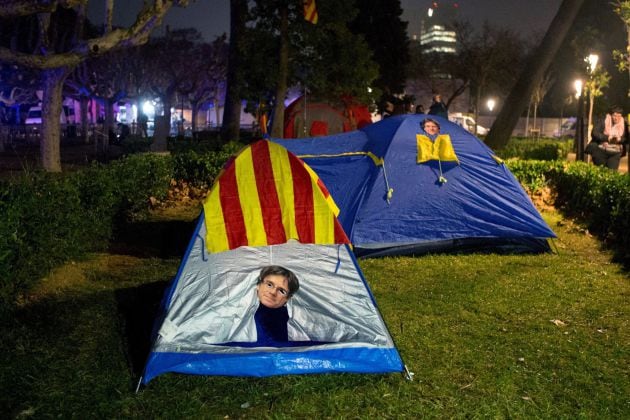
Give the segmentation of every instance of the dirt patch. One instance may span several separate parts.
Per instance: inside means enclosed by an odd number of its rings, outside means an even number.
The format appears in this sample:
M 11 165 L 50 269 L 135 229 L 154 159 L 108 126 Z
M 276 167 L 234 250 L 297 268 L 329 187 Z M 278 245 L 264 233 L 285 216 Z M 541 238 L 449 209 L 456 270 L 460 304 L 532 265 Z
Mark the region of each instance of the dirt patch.
M 534 204 L 539 211 L 555 211 L 556 193 L 548 187 L 545 187 L 534 192 L 529 191 L 526 187 L 527 193 Z

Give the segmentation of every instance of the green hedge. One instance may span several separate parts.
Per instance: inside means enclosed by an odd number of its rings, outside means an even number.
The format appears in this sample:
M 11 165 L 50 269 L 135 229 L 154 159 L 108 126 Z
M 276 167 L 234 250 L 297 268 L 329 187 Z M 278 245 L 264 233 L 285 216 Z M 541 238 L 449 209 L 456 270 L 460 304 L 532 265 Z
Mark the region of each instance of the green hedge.
M 578 162 L 567 166 L 564 171 L 557 171 L 552 174 L 551 182 L 558 195 L 557 199 L 567 213 L 580 218 L 588 224 L 589 230 L 602 238 L 620 252 L 620 256 L 626 261 L 630 255 L 630 176 L 606 169 L 581 162 Z
M 528 160 L 540 160 L 551 161 L 561 159 L 566 159 L 567 155 L 573 150 L 573 140 L 540 139 L 535 140 L 520 138 L 511 138 L 506 146 L 502 149 L 495 151 L 498 156 L 504 159 L 517 158 Z
M 533 160 L 510 159 L 506 161 L 506 163 L 511 171 L 523 186 L 527 188 L 530 191 L 535 192 L 549 185 L 550 179 L 550 174 L 555 171 L 560 170 L 564 166 L 565 162 L 559 161 Z
M 105 248 L 111 238 L 114 227 L 120 220 L 137 217 L 148 210 L 149 197 L 163 198 L 166 194 L 172 174 L 172 163 L 169 157 L 150 155 L 134 155 L 106 165 L 93 165 L 83 170 L 68 174 L 29 173 L 9 181 L 5 180 L 0 183 L 0 242 L 0 310 L 4 312 L 11 307 L 19 295 L 30 288 L 52 268 L 65 261 L 82 256 L 87 252 Z
M 131 219 L 142 218 L 148 210 L 151 196 L 161 201 L 166 196 L 172 178 L 185 180 L 194 184 L 209 186 L 234 151 L 239 150 L 243 146 L 237 143 L 227 143 L 220 152 L 202 154 L 192 151 L 172 155 L 134 154 L 106 165 L 94 164 L 79 171 L 65 174 L 51 174 L 40 172 L 27 173 L 14 179 L 0 181 L 0 289 L 0 313 L 9 310 L 21 294 L 27 291 L 54 267 L 66 261 L 84 256 L 87 252 L 106 249 L 117 226 Z
M 581 162 L 508 161 L 508 166 L 519 180 L 533 192 L 547 185 L 556 193 L 556 206 L 560 208 L 567 214 L 576 218 L 586 224 L 590 232 L 597 235 L 616 251 L 617 257 L 626 264 L 630 263 L 630 193 L 630 176 L 615 171 Z
M 193 150 L 188 150 L 173 155 L 173 163 L 174 167 L 173 176 L 174 179 L 186 181 L 197 186 L 209 186 L 213 181 L 229 158 L 241 149 L 243 145 L 236 143 L 228 143 L 223 146 L 221 150 L 213 153 L 209 152 L 201 152 Z

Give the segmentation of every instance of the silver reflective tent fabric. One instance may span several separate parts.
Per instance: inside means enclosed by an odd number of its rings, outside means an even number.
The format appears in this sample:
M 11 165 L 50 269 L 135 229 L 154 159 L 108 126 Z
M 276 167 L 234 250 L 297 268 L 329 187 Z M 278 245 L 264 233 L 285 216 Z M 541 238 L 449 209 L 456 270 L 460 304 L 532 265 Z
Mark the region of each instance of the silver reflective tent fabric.
M 164 372 L 176 372 L 200 374 L 264 376 L 289 373 L 348 372 L 383 372 L 402 371 L 402 362 L 354 257 L 347 245 L 329 245 L 303 244 L 292 240 L 284 244 L 261 247 L 241 247 L 231 251 L 208 254 L 204 247 L 205 225 L 202 217 L 177 276 L 168 292 L 163 314 L 146 368 L 143 383 Z M 288 326 L 290 345 L 286 347 L 254 347 L 238 344 L 256 342 L 255 314 L 258 304 L 255 288 L 260 268 L 269 265 L 280 265 L 294 272 L 300 280 L 300 289 L 287 303 L 290 320 Z

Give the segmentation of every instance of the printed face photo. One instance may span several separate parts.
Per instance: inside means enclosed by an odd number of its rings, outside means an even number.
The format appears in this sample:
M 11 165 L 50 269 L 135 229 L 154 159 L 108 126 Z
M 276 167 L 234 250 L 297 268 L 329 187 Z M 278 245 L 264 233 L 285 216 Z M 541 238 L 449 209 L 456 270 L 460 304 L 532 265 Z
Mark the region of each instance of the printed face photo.
M 270 274 L 265 277 L 257 287 L 257 294 L 260 301 L 266 307 L 274 309 L 279 308 L 285 305 L 289 298 L 289 287 L 287 278 L 283 276 L 274 274 Z
M 431 135 L 434 135 L 438 133 L 439 131 L 439 127 L 434 123 L 430 121 L 426 121 L 424 125 L 424 128 L 425 132 Z

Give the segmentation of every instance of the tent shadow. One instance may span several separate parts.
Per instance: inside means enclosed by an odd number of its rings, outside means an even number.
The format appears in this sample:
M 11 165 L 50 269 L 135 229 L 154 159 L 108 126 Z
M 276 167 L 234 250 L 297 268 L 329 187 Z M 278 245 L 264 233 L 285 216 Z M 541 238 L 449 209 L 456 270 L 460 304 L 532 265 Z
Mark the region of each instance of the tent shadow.
M 145 258 L 150 257 L 166 258 L 173 257 L 181 257 L 186 249 L 194 231 L 197 221 L 161 221 L 157 222 L 137 222 L 127 223 L 123 225 L 114 233 L 114 237 L 108 250 L 113 253 L 129 255 Z
M 168 283 L 167 281 L 159 281 L 130 288 L 116 290 L 115 294 L 125 346 L 125 355 L 132 373 L 137 377 L 141 376 L 150 350 L 153 326 L 158 313 L 161 300 Z

